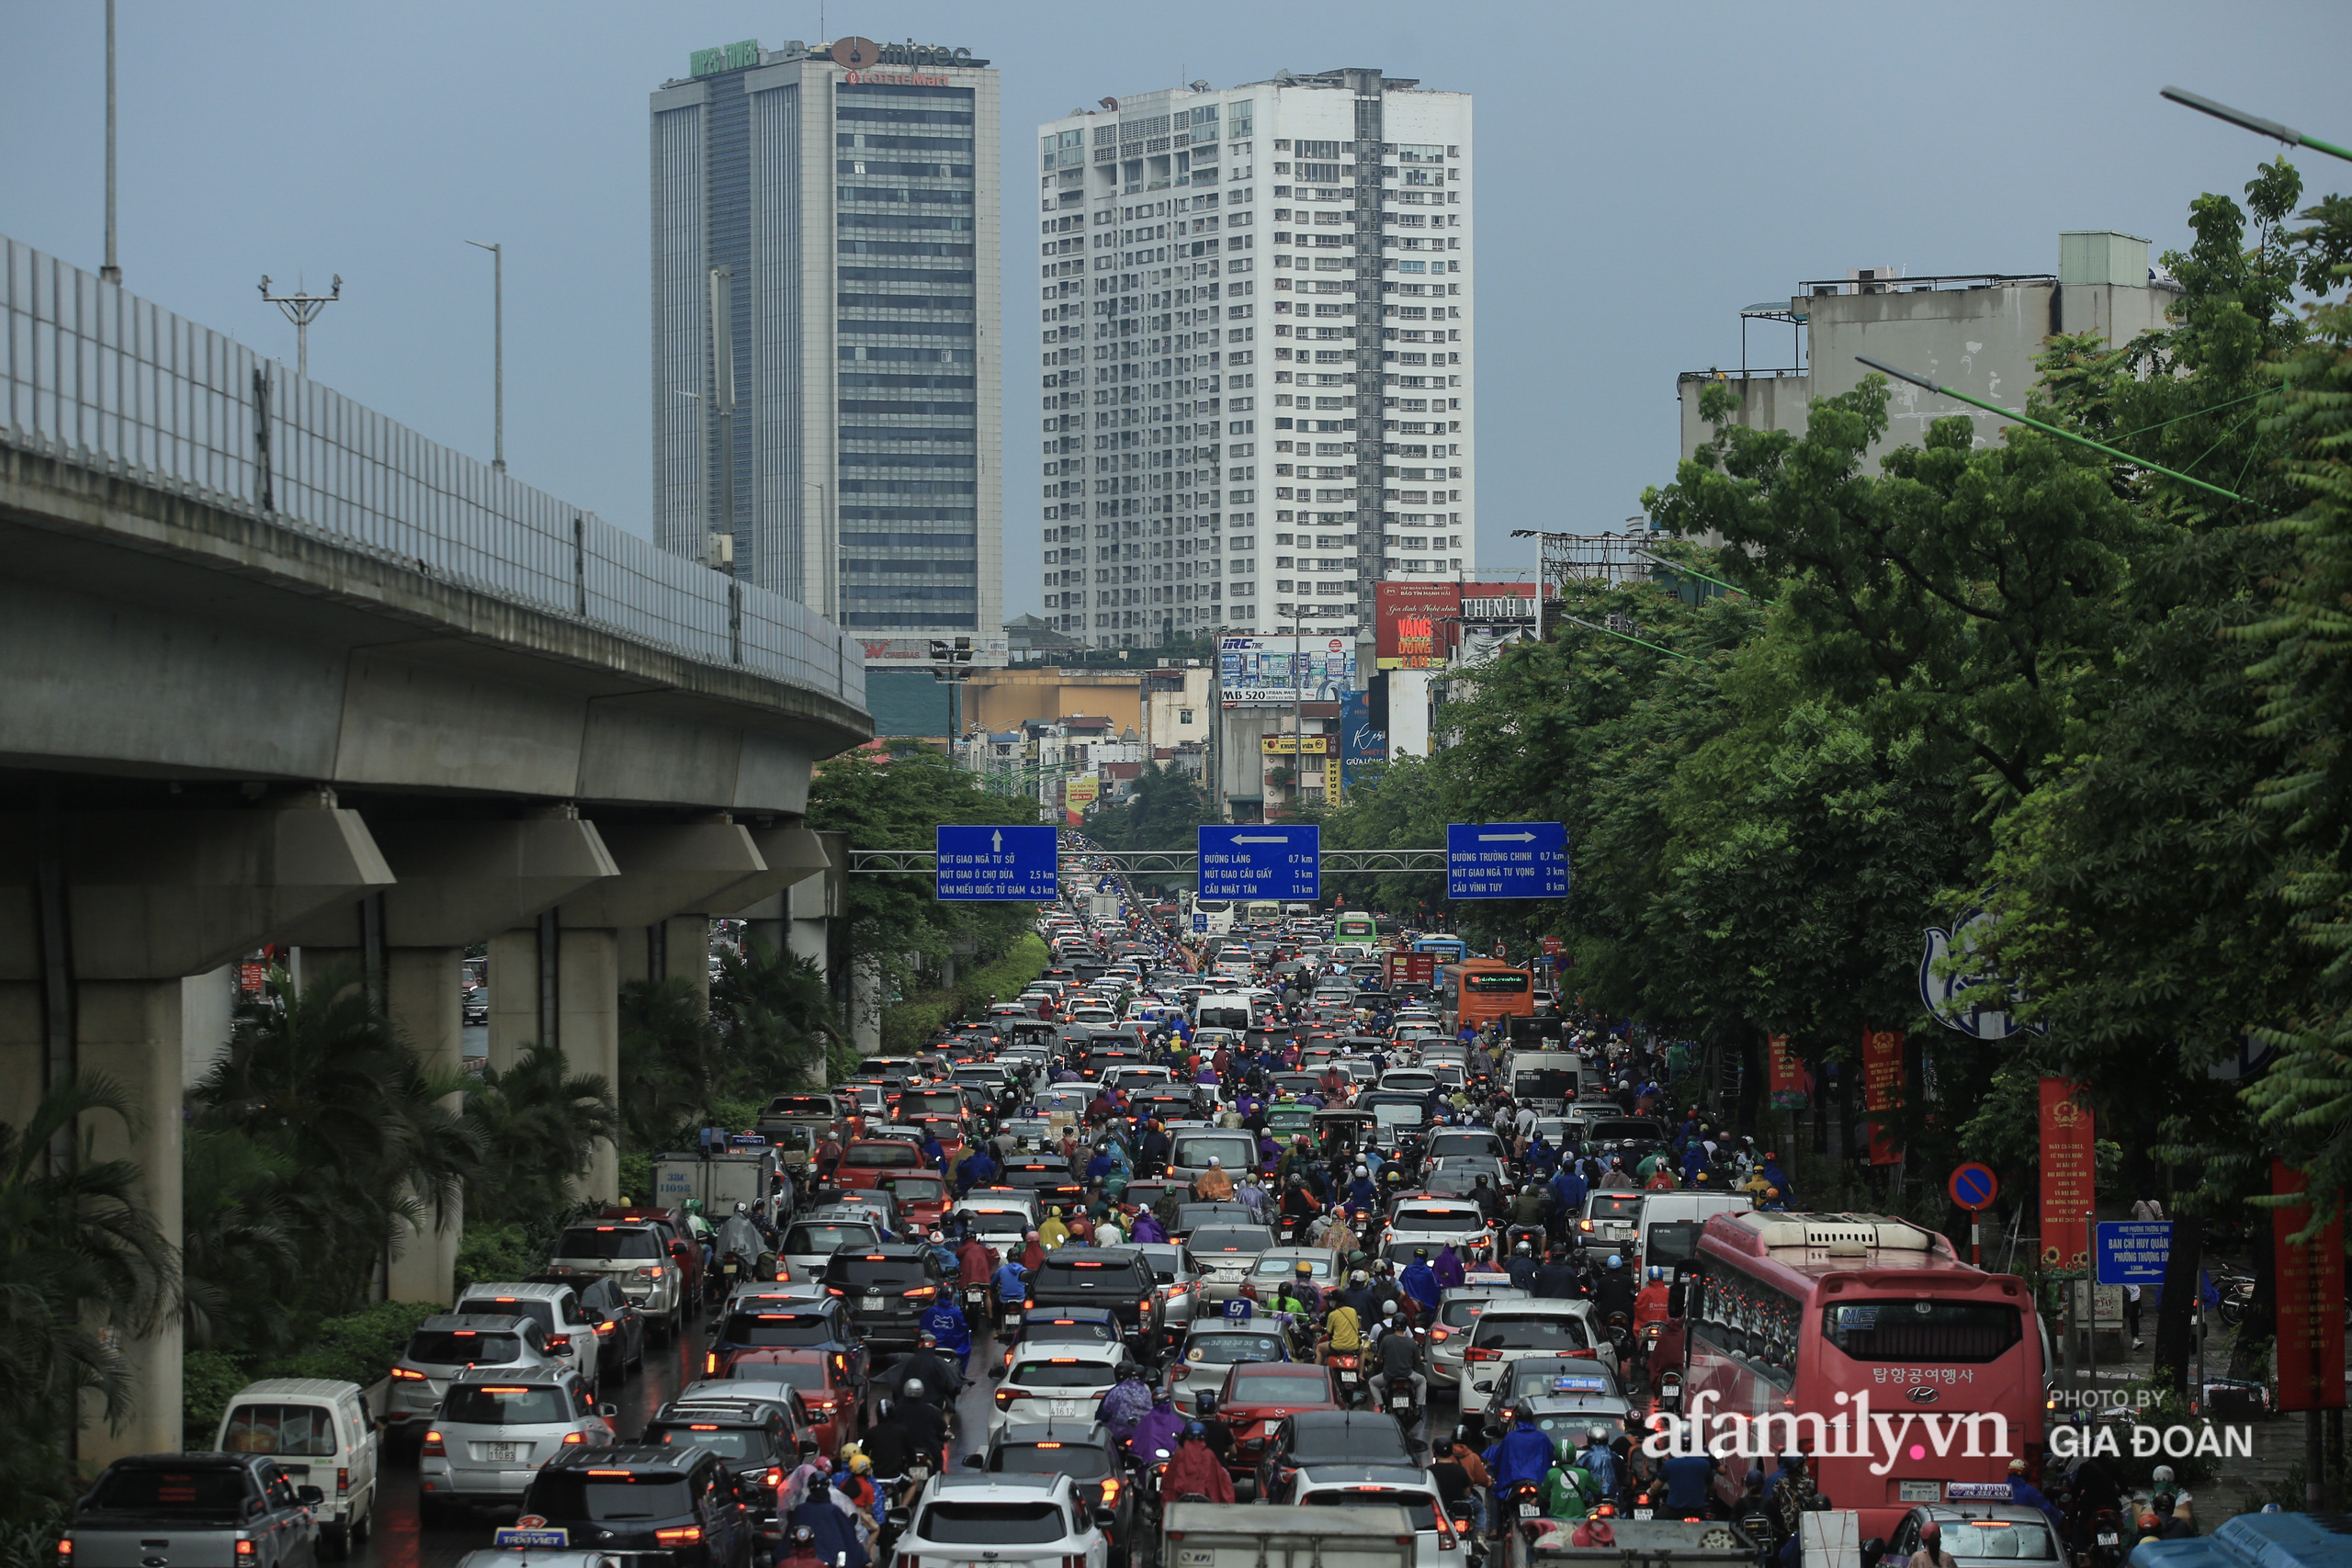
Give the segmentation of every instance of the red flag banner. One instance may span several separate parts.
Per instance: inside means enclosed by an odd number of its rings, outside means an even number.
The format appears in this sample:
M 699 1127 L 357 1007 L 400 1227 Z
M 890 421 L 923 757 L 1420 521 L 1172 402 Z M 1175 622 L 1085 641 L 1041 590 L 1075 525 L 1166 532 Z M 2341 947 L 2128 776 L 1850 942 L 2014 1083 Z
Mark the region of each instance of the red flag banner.
M 1891 1119 L 1882 1122 L 1876 1113 L 1896 1111 L 1905 1101 L 1904 1032 L 1866 1030 L 1863 1037 L 1862 1075 L 1865 1111 L 1870 1114 L 1870 1163 L 1876 1167 L 1901 1163 L 1904 1152 L 1894 1140 Z
M 2291 1239 L 2312 1218 L 2307 1201 L 2272 1209 L 2278 1306 L 2278 1408 L 2282 1411 L 2343 1409 L 2346 1405 L 2345 1258 L 2341 1218 L 2332 1220 L 2306 1243 Z M 2273 1160 L 2273 1194 L 2282 1196 L 2305 1194 L 2305 1174 Z
M 2045 1077 L 2040 1079 L 2041 1191 L 2041 1262 L 2046 1269 L 2085 1269 L 2088 1264 L 2089 1222 L 2095 1197 L 2095 1138 L 2093 1111 L 2077 1098 L 2080 1086 L 2074 1080 Z
M 1804 1063 L 1790 1051 L 1788 1036 L 1768 1035 L 1767 1045 L 1769 1099 L 1771 1109 L 1784 1111 L 1802 1111 L 1809 1106 L 1812 1080 Z

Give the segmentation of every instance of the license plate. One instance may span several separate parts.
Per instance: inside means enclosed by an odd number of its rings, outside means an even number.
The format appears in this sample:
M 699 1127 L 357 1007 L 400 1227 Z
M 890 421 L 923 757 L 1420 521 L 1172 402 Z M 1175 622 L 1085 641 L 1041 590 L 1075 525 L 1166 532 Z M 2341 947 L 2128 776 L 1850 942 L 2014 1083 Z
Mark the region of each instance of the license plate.
M 1900 1481 L 1898 1484 L 1898 1501 L 1907 1504 L 1939 1502 L 1941 1496 L 1940 1483 L 1933 1481 Z
M 482 1444 L 482 1452 L 485 1460 L 496 1461 L 514 1461 L 521 1457 L 522 1445 L 512 1442 L 494 1443 Z
M 2118 1534 L 2110 1532 L 2101 1532 L 2097 1537 L 2097 1544 L 2103 1546 L 2115 1546 L 2120 1544 L 2120 1539 Z
M 1646 1507 L 1636 1507 L 1633 1512 L 1633 1517 L 1638 1520 L 1649 1520 L 1655 1517 L 1654 1509 Z
M 1352 1384 L 1357 1379 L 1358 1374 L 1354 1371 L 1341 1370 L 1339 1372 L 1339 1379 L 1342 1383 Z
M 1523 1502 L 1518 1505 L 1518 1516 L 1522 1518 L 1534 1518 L 1540 1517 L 1540 1506 L 1532 1502 Z
M 882 1310 L 884 1303 L 884 1298 L 878 1295 L 869 1295 L 862 1299 L 862 1309 L 870 1312 Z

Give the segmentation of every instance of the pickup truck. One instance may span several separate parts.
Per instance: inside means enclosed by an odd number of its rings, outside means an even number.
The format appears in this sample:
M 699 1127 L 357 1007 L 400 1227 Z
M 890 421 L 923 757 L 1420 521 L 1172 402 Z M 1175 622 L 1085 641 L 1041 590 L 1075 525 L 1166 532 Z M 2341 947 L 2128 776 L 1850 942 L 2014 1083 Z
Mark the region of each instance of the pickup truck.
M 1293 1511 L 1263 1508 L 1257 1505 L 1176 1502 L 1166 1504 L 1155 1568 L 1416 1568 L 1419 1540 L 1403 1508 L 1392 1506 L 1358 1506 L 1305 1510 L 1313 1519 L 1294 1519 Z
M 62 1535 L 57 1561 L 96 1568 L 317 1568 L 319 1530 L 314 1509 L 325 1499 L 317 1486 L 295 1486 L 275 1460 L 260 1455 L 213 1453 L 157 1453 L 122 1458 L 110 1464 L 75 1505 Z

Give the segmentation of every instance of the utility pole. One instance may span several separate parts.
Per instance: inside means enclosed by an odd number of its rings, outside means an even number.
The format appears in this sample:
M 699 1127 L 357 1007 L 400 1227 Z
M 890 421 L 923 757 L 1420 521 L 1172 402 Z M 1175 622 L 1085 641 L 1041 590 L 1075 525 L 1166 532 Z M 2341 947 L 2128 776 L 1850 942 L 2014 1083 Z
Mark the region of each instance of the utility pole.
M 107 0 L 105 29 L 106 63 L 105 107 L 106 117 L 104 260 L 100 275 L 102 281 L 119 286 L 122 280 L 118 255 L 117 200 L 117 98 L 116 0 Z
M 718 524 L 710 532 L 725 536 L 730 560 L 736 527 L 734 416 L 735 394 L 731 326 L 731 267 L 718 266 L 709 271 L 709 295 L 713 388 L 719 448 L 720 486 Z
M 468 241 L 468 244 L 489 251 L 493 255 L 493 316 L 494 472 L 503 474 L 506 470 L 503 450 L 503 244 Z
M 259 289 L 266 301 L 277 305 L 298 330 L 298 374 L 307 379 L 307 330 L 326 304 L 339 300 L 342 281 L 338 274 L 333 277 L 333 292 L 326 296 L 315 296 L 300 290 L 288 297 L 270 294 L 271 281 L 266 274 L 260 279 Z
M 836 516 L 832 508 L 830 486 L 826 481 L 803 480 L 804 487 L 820 491 L 819 527 L 820 547 L 822 552 L 819 580 L 817 584 L 819 606 L 821 614 L 837 626 L 841 626 L 840 588 L 841 569 Z

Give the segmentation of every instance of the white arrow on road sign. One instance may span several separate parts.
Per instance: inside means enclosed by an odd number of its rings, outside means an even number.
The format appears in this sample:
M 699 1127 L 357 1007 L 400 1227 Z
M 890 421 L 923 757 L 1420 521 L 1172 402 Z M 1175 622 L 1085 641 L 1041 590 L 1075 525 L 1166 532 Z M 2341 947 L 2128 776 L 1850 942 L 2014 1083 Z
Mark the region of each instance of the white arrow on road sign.
M 1280 836 L 1248 836 L 1237 835 L 1232 841 L 1238 844 L 1269 844 L 1286 845 L 1291 841 L 1286 838 Z
M 1534 840 L 1535 835 L 1526 832 L 1513 834 L 1478 834 L 1478 841 L 1483 842 L 1509 841 L 1528 842 Z
M 995 831 L 991 836 L 992 852 L 1001 853 L 1002 849 L 1002 836 L 1001 831 Z

